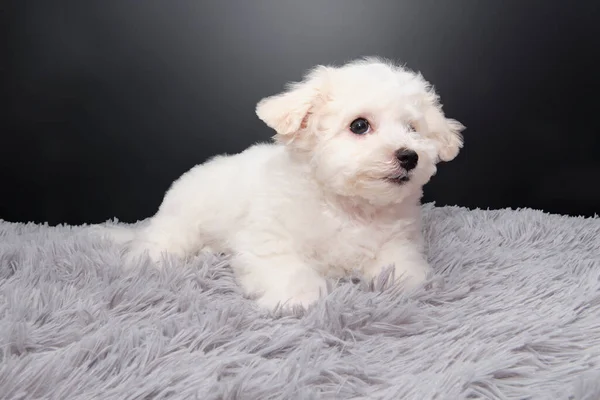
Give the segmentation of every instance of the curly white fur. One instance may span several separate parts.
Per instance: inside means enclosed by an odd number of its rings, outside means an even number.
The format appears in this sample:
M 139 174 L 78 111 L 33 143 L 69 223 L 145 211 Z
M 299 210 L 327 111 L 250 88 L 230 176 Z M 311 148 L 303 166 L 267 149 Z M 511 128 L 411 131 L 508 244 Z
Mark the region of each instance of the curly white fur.
M 146 253 L 157 262 L 167 253 L 185 257 L 204 251 L 230 253 L 236 277 L 247 294 L 256 296 L 260 305 L 267 308 L 298 305 L 308 307 L 326 291 L 326 278 L 342 277 L 350 271 L 359 271 L 368 278 L 376 277 L 384 268 L 394 265 L 396 278 L 409 288 L 420 284 L 428 277 L 429 269 L 423 250 L 420 227 L 420 201 L 423 186 L 436 171 L 436 162 L 453 160 L 462 146 L 461 124 L 444 116 L 437 94 L 421 75 L 381 59 L 365 58 L 340 66 L 319 66 L 310 71 L 302 82 L 291 84 L 283 93 L 263 99 L 256 107 L 257 116 L 276 132 L 275 143 L 255 145 L 237 155 L 219 156 L 193 168 L 178 179 L 167 192 L 157 213 L 137 231 L 127 254 L 131 266 L 134 259 Z M 410 171 L 403 169 L 395 156 L 397 149 L 410 149 L 418 154 L 418 165 Z M 350 123 L 358 117 L 368 119 L 371 131 L 363 135 L 356 135 L 349 130 Z M 390 182 L 390 177 L 404 177 L 406 182 Z

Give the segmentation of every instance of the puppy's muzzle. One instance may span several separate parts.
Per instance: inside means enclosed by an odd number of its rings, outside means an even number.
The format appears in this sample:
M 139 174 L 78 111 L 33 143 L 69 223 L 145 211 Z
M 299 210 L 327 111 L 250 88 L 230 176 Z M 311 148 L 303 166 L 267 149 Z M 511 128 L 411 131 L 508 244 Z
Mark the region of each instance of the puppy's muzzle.
M 409 171 L 413 169 L 417 166 L 418 162 L 418 154 L 414 151 L 406 148 L 402 148 L 395 151 L 395 156 L 399 162 L 401 167 L 407 171 Z

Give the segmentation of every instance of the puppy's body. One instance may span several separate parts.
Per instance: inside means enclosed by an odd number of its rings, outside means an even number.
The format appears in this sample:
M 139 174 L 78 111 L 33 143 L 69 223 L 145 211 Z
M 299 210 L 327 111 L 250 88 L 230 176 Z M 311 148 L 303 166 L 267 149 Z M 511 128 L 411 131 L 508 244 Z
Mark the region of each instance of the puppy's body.
M 280 303 L 310 305 L 325 289 L 325 278 L 338 278 L 356 270 L 373 279 L 383 268 L 396 263 L 396 275 L 410 275 L 420 282 L 428 272 L 428 266 L 421 256 L 419 242 L 419 193 L 407 198 L 403 204 L 387 208 L 364 207 L 330 193 L 326 193 L 315 183 L 305 165 L 294 160 L 285 147 L 277 144 L 258 144 L 237 155 L 217 157 L 188 171 L 172 185 L 157 213 L 139 232 L 130 249 L 130 256 L 136 257 L 147 251 L 154 260 L 160 260 L 161 253 L 166 252 L 183 257 L 203 251 L 233 254 L 232 265 L 243 288 L 250 294 L 262 294 L 258 302 L 269 309 Z M 386 245 L 402 253 L 400 265 L 398 255 L 385 251 Z
M 245 293 L 257 295 L 260 306 L 272 308 L 278 305 L 311 305 L 326 289 L 326 278 L 340 278 L 352 270 L 374 279 L 384 268 L 394 265 L 396 277 L 409 287 L 423 282 L 430 270 L 423 252 L 419 216 L 422 187 L 435 172 L 438 160 L 447 161 L 455 157 L 462 143 L 459 133 L 461 125 L 444 117 L 435 95 L 420 76 L 378 60 L 362 60 L 339 68 L 321 67 L 312 71 L 303 82 L 276 96 L 264 99 L 257 106 L 258 116 L 277 132 L 276 143 L 256 145 L 237 155 L 219 156 L 190 170 L 172 185 L 158 211 L 137 233 L 129 248 L 129 260 L 148 252 L 153 260 L 160 261 L 162 254 L 169 253 L 184 257 L 204 251 L 232 254 L 232 268 Z

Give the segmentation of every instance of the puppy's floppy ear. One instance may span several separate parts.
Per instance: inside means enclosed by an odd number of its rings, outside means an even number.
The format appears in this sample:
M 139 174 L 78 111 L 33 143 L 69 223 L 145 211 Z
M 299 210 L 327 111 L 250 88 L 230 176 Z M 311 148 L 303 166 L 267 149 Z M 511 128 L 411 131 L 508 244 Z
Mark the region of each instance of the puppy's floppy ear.
M 256 114 L 265 124 L 275 130 L 279 139 L 286 139 L 290 140 L 292 136 L 304 127 L 311 112 L 318 102 L 324 98 L 325 82 L 328 68 L 323 66 L 318 66 L 311 70 L 305 77 L 303 81 L 288 84 L 287 90 L 279 94 L 262 99 L 256 106 Z
M 462 131 L 466 128 L 461 123 L 454 119 L 446 118 L 439 104 L 436 100 L 432 106 L 428 107 L 424 114 L 424 119 L 427 125 L 428 136 L 432 137 L 438 143 L 438 156 L 440 161 L 451 161 L 456 157 L 463 146 L 463 140 Z

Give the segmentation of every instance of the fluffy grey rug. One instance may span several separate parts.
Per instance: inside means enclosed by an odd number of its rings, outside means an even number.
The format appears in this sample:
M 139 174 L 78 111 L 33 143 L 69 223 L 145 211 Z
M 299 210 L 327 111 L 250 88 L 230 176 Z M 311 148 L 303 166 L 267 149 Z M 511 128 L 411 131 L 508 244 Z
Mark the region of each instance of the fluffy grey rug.
M 0 399 L 6 399 L 458 399 L 600 399 L 600 219 L 569 218 L 530 210 L 482 211 L 424 205 L 426 237 L 437 276 L 425 287 L 409 294 L 385 286 L 385 276 L 373 284 L 349 281 L 336 285 L 329 296 L 308 312 L 270 315 L 257 311 L 251 301 L 242 298 L 224 258 L 200 259 L 162 271 L 146 268 L 137 272 L 121 272 L 118 245 L 94 237 L 83 227 L 58 227 L 0 222 Z

